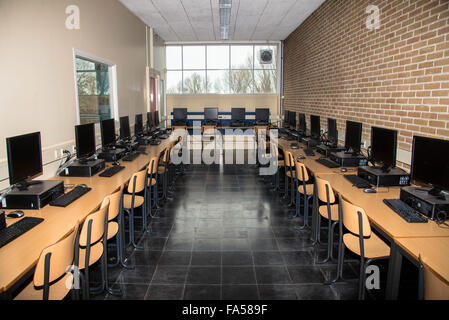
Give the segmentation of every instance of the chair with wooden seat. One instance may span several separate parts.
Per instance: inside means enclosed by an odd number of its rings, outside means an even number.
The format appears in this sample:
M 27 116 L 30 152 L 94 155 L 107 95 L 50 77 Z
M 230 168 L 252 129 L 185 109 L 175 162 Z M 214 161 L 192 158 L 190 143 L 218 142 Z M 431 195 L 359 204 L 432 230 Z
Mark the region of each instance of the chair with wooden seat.
M 158 163 L 158 181 L 162 181 L 162 193 L 161 197 L 158 198 L 158 202 L 161 201 L 168 200 L 172 200 L 172 199 L 168 197 L 168 192 L 169 176 L 168 178 L 169 172 L 169 159 L 172 143 L 172 141 L 164 150 L 162 153 Z
M 296 182 L 295 186 L 296 192 L 296 213 L 294 217 L 300 217 L 301 199 L 301 195 L 304 200 L 303 203 L 303 225 L 295 227 L 298 230 L 302 230 L 310 227 L 308 220 L 309 220 L 309 205 L 310 201 L 313 197 L 314 191 L 314 184 L 310 183 L 311 179 L 309 175 L 308 171 L 305 165 L 297 160 L 293 159 L 295 166 Z
M 419 300 L 449 300 L 449 283 L 444 279 L 432 270 L 426 263 L 425 257 L 419 256 Z
M 109 265 L 109 267 L 115 267 L 120 264 L 124 267 L 128 269 L 132 269 L 135 267 L 125 264 L 124 232 L 123 209 L 123 203 L 124 185 L 122 185 L 117 191 L 110 195 L 105 198 L 102 204 L 103 207 L 108 199 L 109 201 L 108 219 L 107 232 L 107 240 L 111 240 L 115 237 L 116 242 L 117 254 L 117 263 Z
M 270 190 L 272 191 L 279 191 L 280 189 L 280 170 L 285 167 L 285 161 L 280 159 L 278 146 L 275 143 L 271 142 L 269 143 L 270 147 L 270 157 L 274 159 L 275 163 L 276 166 L 277 164 L 277 169 L 276 173 L 274 177 L 274 189 Z
M 102 207 L 97 211 L 89 215 L 85 220 L 81 229 L 77 245 L 77 249 L 75 251 L 75 264 L 84 275 L 83 292 L 83 298 L 89 301 L 90 291 L 89 281 L 90 277 L 90 272 L 89 268 L 98 261 L 103 258 L 103 263 L 101 264 L 102 276 L 102 280 L 106 279 L 105 272 L 107 272 L 104 267 L 106 262 L 104 252 L 104 236 L 107 231 L 104 227 L 108 225 L 107 220 L 107 216 L 110 202 L 108 198 L 102 203 Z
M 152 218 L 159 218 L 152 213 L 154 207 L 156 207 L 156 203 L 158 195 L 157 186 L 158 164 L 159 156 L 154 156 L 156 157 L 151 158 L 149 164 L 147 168 L 145 180 L 145 201 L 147 212 L 147 216 L 150 216 Z
M 69 271 L 74 262 L 74 255 L 75 241 L 78 231 L 78 224 L 72 228 L 69 234 L 61 240 L 54 244 L 44 249 L 41 253 L 34 273 L 33 281 L 16 296 L 14 300 L 61 300 L 65 298 L 71 290 L 74 282 L 74 277 Z
M 283 149 L 284 155 L 284 160 L 285 166 L 284 164 L 285 172 L 285 193 L 283 199 L 287 200 L 290 194 L 290 200 L 288 204 L 288 206 L 292 206 L 293 205 L 295 200 L 294 195 L 295 191 L 294 184 L 296 179 L 295 164 L 295 160 L 291 152 L 284 150 Z
M 123 210 L 128 214 L 129 222 L 129 239 L 128 246 L 131 245 L 137 249 L 143 249 L 143 247 L 138 246 L 136 242 L 135 235 L 135 218 L 141 218 L 142 220 L 142 232 L 147 232 L 147 221 L 145 199 L 145 195 L 138 195 L 145 192 L 146 175 L 147 171 L 146 169 L 136 173 L 132 175 L 127 188 L 127 194 L 123 194 Z M 142 208 L 142 216 L 136 217 L 135 212 L 137 208 Z
M 338 224 L 340 220 L 339 217 L 339 205 L 337 202 L 337 198 L 329 182 L 325 180 L 321 179 L 317 177 L 315 180 L 317 193 L 317 196 L 320 201 L 326 204 L 319 206 L 318 211 L 320 216 L 328 220 L 328 244 L 327 257 L 323 261 L 317 262 L 319 264 L 326 263 L 333 258 L 333 243 L 335 228 Z
M 360 256 L 359 290 L 358 295 L 359 300 L 363 300 L 365 296 L 366 268 L 373 262 L 382 259 L 387 259 L 390 255 L 390 247 L 378 236 L 372 232 L 369 220 L 364 210 L 350 203 L 340 196 L 341 208 L 341 212 L 340 220 L 342 220 L 344 225 L 349 232 L 343 235 L 343 240 L 341 244 L 341 249 L 339 253 L 339 272 L 341 275 L 343 271 L 344 253 L 346 247 L 352 252 Z

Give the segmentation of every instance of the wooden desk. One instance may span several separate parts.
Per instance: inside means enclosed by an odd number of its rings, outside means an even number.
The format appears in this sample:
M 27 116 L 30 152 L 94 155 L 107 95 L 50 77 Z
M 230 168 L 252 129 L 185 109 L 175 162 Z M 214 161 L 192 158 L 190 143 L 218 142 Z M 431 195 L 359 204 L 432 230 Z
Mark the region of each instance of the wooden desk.
M 120 164 L 126 168 L 110 178 L 101 178 L 98 174 L 93 177 L 88 178 L 58 177 L 52 178 L 55 180 L 62 180 L 66 184 L 85 184 L 93 189 L 64 209 L 48 205 L 39 211 L 25 210 L 25 217 L 37 217 L 46 219 L 43 222 L 0 249 L 0 293 L 9 289 L 24 276 L 34 268 L 43 249 L 55 243 L 64 237 L 77 222 L 82 222 L 88 215 L 96 210 L 106 196 L 112 193 L 129 180 L 134 173 L 144 168 L 149 162 L 150 158 L 159 154 L 169 143 L 171 139 L 164 139 L 159 146 L 147 146 L 147 151 L 148 155 L 140 155 L 137 159 L 132 162 L 123 162 Z M 14 223 L 19 220 L 11 220 L 7 219 L 7 225 Z M 13 210 L 5 210 L 8 212 Z

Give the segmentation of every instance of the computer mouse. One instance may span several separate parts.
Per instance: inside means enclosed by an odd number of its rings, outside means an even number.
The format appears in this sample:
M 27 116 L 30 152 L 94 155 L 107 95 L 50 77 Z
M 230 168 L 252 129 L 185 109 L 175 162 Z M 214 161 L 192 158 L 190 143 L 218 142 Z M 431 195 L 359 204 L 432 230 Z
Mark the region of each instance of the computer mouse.
M 120 166 L 120 163 L 118 162 L 113 162 L 113 166 Z
M 302 160 L 307 158 L 306 157 L 301 155 L 297 157 L 298 160 Z
M 341 168 L 341 172 L 347 172 L 347 169 L 345 168 Z
M 89 187 L 85 184 L 84 184 L 77 185 L 80 187 L 87 188 Z
M 24 212 L 19 210 L 15 211 L 14 211 L 8 214 L 7 215 L 8 218 L 13 218 L 15 219 L 20 218 L 24 216 Z
M 364 188 L 364 193 L 376 193 L 378 192 L 374 189 L 369 188 L 365 189 Z

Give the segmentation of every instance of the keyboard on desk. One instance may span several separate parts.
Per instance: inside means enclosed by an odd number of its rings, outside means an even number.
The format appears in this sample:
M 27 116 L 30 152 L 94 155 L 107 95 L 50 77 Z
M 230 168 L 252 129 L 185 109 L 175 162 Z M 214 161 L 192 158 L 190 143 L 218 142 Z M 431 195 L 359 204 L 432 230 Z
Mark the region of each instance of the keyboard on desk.
M 20 236 L 33 228 L 45 220 L 41 218 L 26 217 L 21 220 L 6 228 L 0 231 L 0 247 L 2 247 L 14 240 Z
M 136 158 L 140 156 L 140 154 L 138 153 L 131 153 L 133 154 L 129 154 L 123 157 L 122 160 L 126 162 L 131 162 L 135 160 Z
M 50 202 L 50 205 L 53 206 L 62 207 L 66 207 L 82 196 L 92 190 L 89 188 L 81 186 L 78 186 L 69 192 Z
M 313 149 L 304 149 L 304 153 L 308 156 L 315 156 L 315 153 Z
M 110 168 L 109 168 L 102 172 L 99 176 L 102 177 L 111 177 L 113 176 L 124 169 L 126 168 L 122 166 L 115 166 Z
M 157 138 L 164 139 L 162 140 L 168 139 L 169 136 L 166 134 L 162 134 L 164 135 L 161 135 Z
M 391 209 L 401 217 L 405 220 L 410 223 L 427 223 L 428 221 L 427 219 L 418 213 L 412 208 L 406 204 L 406 203 L 399 199 L 384 199 L 383 202 Z
M 316 159 L 317 162 L 329 168 L 338 168 L 341 166 L 335 162 L 326 159 L 320 158 L 321 159 Z
M 350 183 L 351 181 L 352 185 L 360 189 L 362 189 L 371 188 L 371 184 L 367 181 L 361 178 L 356 175 L 344 175 L 344 179 L 345 177 Z

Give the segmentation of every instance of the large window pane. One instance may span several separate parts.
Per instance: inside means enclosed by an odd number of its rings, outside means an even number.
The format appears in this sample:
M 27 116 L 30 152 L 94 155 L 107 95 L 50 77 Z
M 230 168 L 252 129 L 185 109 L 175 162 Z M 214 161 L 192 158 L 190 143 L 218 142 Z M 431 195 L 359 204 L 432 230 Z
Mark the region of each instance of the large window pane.
M 216 45 L 218 46 L 208 46 L 207 49 L 207 69 L 229 69 L 229 46 L 222 46 Z
M 183 49 L 183 66 L 184 70 L 195 69 L 205 69 L 205 46 L 184 46 Z
M 181 70 L 182 68 L 182 47 L 180 46 L 167 46 L 166 49 L 166 65 L 168 70 Z
M 199 71 L 184 71 L 184 80 L 183 93 L 190 94 L 195 94 L 206 93 L 206 72 L 203 70 Z
M 207 91 L 208 93 L 221 94 L 225 94 L 229 93 L 230 83 L 229 75 L 229 71 L 227 70 L 208 70 L 207 73 Z
M 239 45 L 235 46 L 231 46 L 231 68 L 234 69 L 252 69 L 253 67 L 253 46 L 242 46 Z
M 277 47 L 275 46 L 255 46 L 255 63 L 254 68 L 257 69 L 276 69 L 277 55 Z M 265 64 L 261 63 L 260 59 L 261 57 L 261 51 L 264 50 L 271 50 L 273 59 L 271 64 Z
M 108 65 L 84 59 L 80 57 L 76 57 L 76 69 L 77 85 L 79 108 L 80 124 L 90 123 L 110 119 L 112 116 L 110 101 L 109 67 Z
M 276 70 L 255 70 L 254 73 L 254 92 L 257 93 L 276 93 L 277 91 L 277 77 Z
M 182 71 L 167 71 L 167 93 L 172 94 L 181 94 L 182 92 Z
M 231 93 L 241 94 L 242 93 L 252 93 L 253 91 L 253 75 L 251 70 L 234 70 L 232 71 L 231 72 L 231 79 L 230 81 Z

